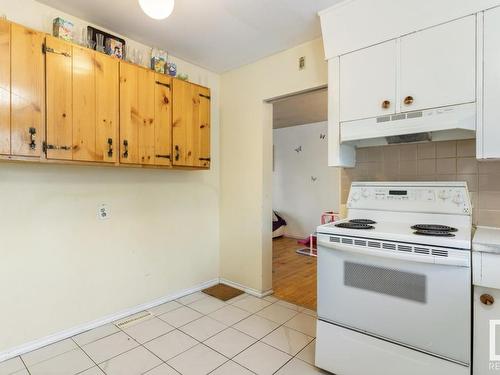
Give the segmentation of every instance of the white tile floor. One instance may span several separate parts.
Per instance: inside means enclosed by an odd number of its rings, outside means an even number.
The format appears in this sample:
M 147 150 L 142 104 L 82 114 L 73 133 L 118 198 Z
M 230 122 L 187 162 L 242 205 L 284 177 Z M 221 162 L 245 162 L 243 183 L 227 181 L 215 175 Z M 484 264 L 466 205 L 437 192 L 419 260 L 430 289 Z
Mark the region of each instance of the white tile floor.
M 254 374 L 303 375 L 326 374 L 314 366 L 316 312 L 270 297 L 261 299 L 245 294 L 225 303 L 199 292 L 148 310 L 150 314 L 142 313 L 124 319 L 92 330 L 16 358 L 0 363 L 0 375 L 169 375 L 173 374 L 194 375 L 239 375 Z

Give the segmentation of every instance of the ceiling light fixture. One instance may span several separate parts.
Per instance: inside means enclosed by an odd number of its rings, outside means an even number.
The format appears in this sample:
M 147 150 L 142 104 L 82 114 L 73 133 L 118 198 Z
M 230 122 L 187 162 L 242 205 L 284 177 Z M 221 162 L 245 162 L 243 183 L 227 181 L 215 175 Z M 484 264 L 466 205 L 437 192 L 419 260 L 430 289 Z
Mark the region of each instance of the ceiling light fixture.
M 138 0 L 139 4 L 145 14 L 152 18 L 157 20 L 161 20 L 165 19 L 170 16 L 174 8 L 174 0 Z

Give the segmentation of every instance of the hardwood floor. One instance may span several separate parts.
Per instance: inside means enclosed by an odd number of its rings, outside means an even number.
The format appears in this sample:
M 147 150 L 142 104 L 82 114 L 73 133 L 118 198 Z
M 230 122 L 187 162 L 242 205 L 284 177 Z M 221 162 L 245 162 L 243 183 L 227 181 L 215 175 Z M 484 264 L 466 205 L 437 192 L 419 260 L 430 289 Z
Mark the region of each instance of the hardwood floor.
M 316 310 L 316 275 L 317 271 L 316 264 L 316 258 L 297 254 L 296 250 L 304 247 L 297 244 L 297 240 L 289 238 L 281 237 L 273 240 L 273 282 L 274 296 L 292 303 L 311 309 Z

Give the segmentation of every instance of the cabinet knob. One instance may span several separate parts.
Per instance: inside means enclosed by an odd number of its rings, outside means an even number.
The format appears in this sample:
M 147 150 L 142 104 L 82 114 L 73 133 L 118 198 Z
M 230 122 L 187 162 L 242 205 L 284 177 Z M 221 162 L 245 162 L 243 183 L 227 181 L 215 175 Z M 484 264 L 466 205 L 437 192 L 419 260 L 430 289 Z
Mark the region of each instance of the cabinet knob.
M 388 100 L 386 100 L 382 102 L 382 107 L 383 109 L 387 109 L 390 108 L 391 102 Z
M 413 104 L 414 100 L 415 99 L 411 96 L 407 96 L 404 100 L 404 104 L 408 106 L 412 104 Z
M 484 294 L 480 296 L 480 300 L 483 304 L 488 306 L 493 305 L 495 301 L 494 297 L 488 294 Z

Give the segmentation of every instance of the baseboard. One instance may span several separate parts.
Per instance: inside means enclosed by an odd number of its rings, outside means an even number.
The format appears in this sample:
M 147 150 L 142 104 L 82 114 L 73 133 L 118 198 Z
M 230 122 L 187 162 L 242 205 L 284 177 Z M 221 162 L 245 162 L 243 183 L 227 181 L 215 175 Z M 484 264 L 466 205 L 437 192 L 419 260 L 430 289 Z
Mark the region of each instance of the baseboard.
M 220 283 L 230 286 L 245 292 L 256 297 L 261 298 L 268 296 L 272 294 L 273 294 L 273 290 L 271 289 L 267 291 L 263 292 L 257 290 L 235 282 L 222 278 L 220 278 Z
M 215 285 L 219 283 L 219 278 L 216 278 L 179 292 L 162 297 L 150 302 L 136 306 L 78 326 L 60 332 L 16 347 L 2 352 L 0 352 L 0 362 L 4 361 L 9 359 L 57 342 L 98 327 L 151 308 L 177 299 Z

